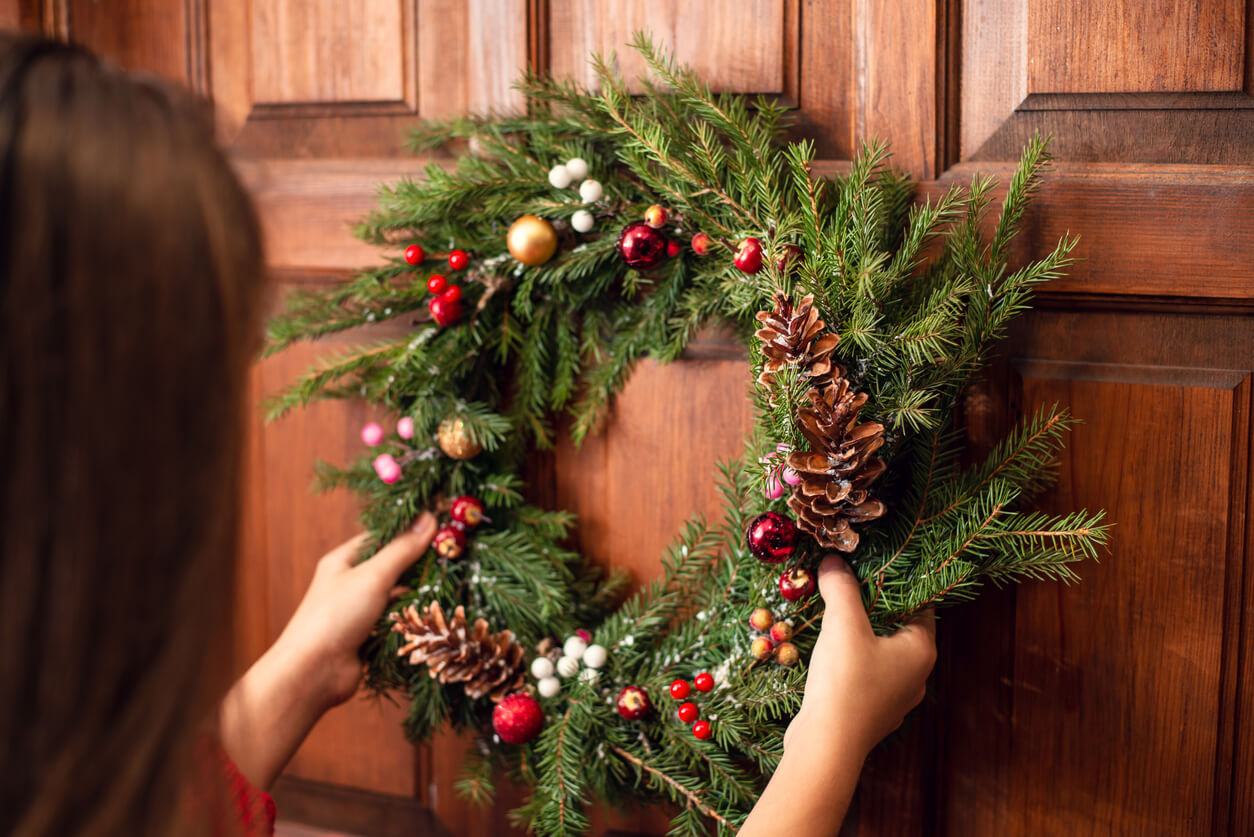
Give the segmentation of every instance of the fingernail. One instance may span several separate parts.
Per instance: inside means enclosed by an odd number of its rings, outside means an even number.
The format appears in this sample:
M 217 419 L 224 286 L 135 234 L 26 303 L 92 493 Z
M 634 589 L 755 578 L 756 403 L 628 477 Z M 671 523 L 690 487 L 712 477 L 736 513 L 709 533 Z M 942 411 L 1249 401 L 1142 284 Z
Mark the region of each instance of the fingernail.
M 412 531 L 419 534 L 426 534 L 428 530 L 434 528 L 435 522 L 434 516 L 428 511 L 424 511 L 415 522 L 412 527 Z
M 831 560 L 835 571 L 842 573 L 851 573 L 852 571 L 848 563 L 841 557 L 833 553 L 830 553 L 825 557 Z

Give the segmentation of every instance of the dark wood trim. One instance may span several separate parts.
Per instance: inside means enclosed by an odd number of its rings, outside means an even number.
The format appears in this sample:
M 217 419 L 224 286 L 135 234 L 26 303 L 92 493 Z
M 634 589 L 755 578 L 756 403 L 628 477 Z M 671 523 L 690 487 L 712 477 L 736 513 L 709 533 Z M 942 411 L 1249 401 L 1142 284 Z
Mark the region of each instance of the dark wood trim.
M 551 65 L 550 44 L 550 9 L 548 0 L 527 0 L 527 63 L 532 72 L 539 74 L 548 74 Z
M 186 84 L 193 90 L 204 97 L 211 93 L 211 85 L 208 40 L 209 34 L 206 4 L 205 0 L 184 0 L 184 10 L 186 38 Z
M 417 837 L 424 834 L 433 837 L 452 837 L 430 810 L 417 800 L 293 777 L 283 776 L 277 781 L 272 791 L 280 819 L 298 824 L 346 832 L 363 837 Z
M 1242 91 L 1225 92 L 1067 93 L 1031 93 L 1014 109 L 1019 112 L 1032 111 L 1097 111 L 1120 110 L 1141 111 L 1156 110 L 1238 110 L 1254 108 L 1254 98 Z
M 247 117 L 251 121 L 282 119 L 315 119 L 339 117 L 384 116 L 408 116 L 415 115 L 417 111 L 413 103 L 403 100 L 371 101 L 265 103 L 255 104 Z

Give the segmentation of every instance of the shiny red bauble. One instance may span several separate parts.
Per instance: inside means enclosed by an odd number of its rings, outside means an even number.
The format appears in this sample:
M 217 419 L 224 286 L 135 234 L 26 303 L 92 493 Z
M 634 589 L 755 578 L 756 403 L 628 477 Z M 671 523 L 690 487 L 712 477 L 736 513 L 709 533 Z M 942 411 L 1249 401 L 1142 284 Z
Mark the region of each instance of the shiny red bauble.
M 646 691 L 638 686 L 625 686 L 617 696 L 616 705 L 617 710 L 624 719 L 632 721 L 640 720 L 647 716 L 651 710 L 651 703 Z
M 464 531 L 460 526 L 450 524 L 442 527 L 437 531 L 432 542 L 437 553 L 442 557 L 449 560 L 453 560 L 461 556 L 464 551 L 466 541 Z
M 715 682 L 713 677 L 710 673 L 704 672 L 697 675 L 694 679 L 694 685 L 697 690 L 704 693 L 709 692 L 714 688 Z
M 423 262 L 425 258 L 425 250 L 420 246 L 415 244 L 407 247 L 404 252 L 405 261 L 411 266 L 415 266 Z
M 448 263 L 451 270 L 459 270 L 463 269 L 468 265 L 469 257 L 465 251 L 458 249 L 450 252 L 448 259 Z
M 493 728 L 501 740 L 509 744 L 518 745 L 524 744 L 536 738 L 544 726 L 544 716 L 540 705 L 536 699 L 527 694 L 520 693 L 505 697 L 494 709 L 492 718 Z
M 692 730 L 695 737 L 700 740 L 707 740 L 712 737 L 712 728 L 709 722 L 705 720 L 698 720 L 693 726 Z
M 448 326 L 455 322 L 461 317 L 463 310 L 460 301 L 448 301 L 441 295 L 430 300 L 428 307 L 435 322 L 441 326 Z
M 469 496 L 459 496 L 453 500 L 450 510 L 450 515 L 454 521 L 461 523 L 465 526 L 473 528 L 485 519 L 483 503 L 476 498 Z
M 747 546 L 754 556 L 767 563 L 779 563 L 791 558 L 799 539 L 799 531 L 792 520 L 776 512 L 766 512 L 753 519 L 747 528 L 746 535 Z
M 445 289 L 441 295 L 446 303 L 457 303 L 461 301 L 462 297 L 462 287 L 455 285 L 451 285 Z
M 813 573 L 803 567 L 795 567 L 784 572 L 779 578 L 779 590 L 782 597 L 789 602 L 795 602 L 813 596 L 817 589 L 817 583 Z
M 447 288 L 447 280 L 445 276 L 441 274 L 434 274 L 428 279 L 427 284 L 428 291 L 433 294 L 439 295 Z
M 681 679 L 677 679 L 670 685 L 670 695 L 676 700 L 683 700 L 688 697 L 691 692 L 691 685 L 685 680 Z
M 696 720 L 699 714 L 699 708 L 695 703 L 689 702 L 684 702 L 679 707 L 677 711 L 677 715 L 680 720 L 686 723 L 691 723 Z
M 658 265 L 667 255 L 667 239 L 662 233 L 643 222 L 634 222 L 624 227 L 618 239 L 617 249 L 626 266 L 636 269 L 646 269 Z
M 762 268 L 762 247 L 758 238 L 748 237 L 741 242 L 735 254 L 734 261 L 735 267 L 748 274 L 755 274 Z

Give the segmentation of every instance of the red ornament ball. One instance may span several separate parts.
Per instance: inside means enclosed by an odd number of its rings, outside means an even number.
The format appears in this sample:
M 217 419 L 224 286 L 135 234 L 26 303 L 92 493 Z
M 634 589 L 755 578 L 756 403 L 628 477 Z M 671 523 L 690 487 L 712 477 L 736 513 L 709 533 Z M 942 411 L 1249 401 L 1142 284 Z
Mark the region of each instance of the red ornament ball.
M 622 689 L 617 697 L 616 704 L 617 710 L 624 719 L 631 721 L 639 720 L 648 715 L 652 707 L 647 692 L 638 686 L 627 686 Z
M 712 729 L 710 723 L 705 720 L 699 720 L 692 726 L 693 735 L 700 740 L 709 740 L 712 736 Z
M 741 242 L 735 254 L 734 261 L 735 267 L 748 274 L 755 274 L 762 268 L 762 247 L 758 238 L 748 237 Z
M 469 257 L 465 251 L 457 249 L 450 252 L 448 259 L 448 263 L 451 270 L 459 270 L 463 269 L 468 265 Z
M 411 266 L 415 266 L 422 263 L 425 258 L 425 252 L 421 245 L 410 245 L 405 249 L 404 254 L 405 261 Z
M 492 720 L 494 730 L 501 740 L 509 744 L 518 745 L 525 744 L 537 737 L 542 729 L 545 721 L 542 709 L 536 699 L 527 694 L 520 693 L 505 697 L 494 709 Z
M 427 280 L 427 287 L 429 292 L 436 295 L 443 293 L 447 286 L 447 280 L 445 276 L 441 274 L 434 274 Z
M 450 524 L 442 527 L 436 532 L 432 543 L 438 554 L 445 559 L 454 560 L 461 556 L 464 550 L 466 541 L 464 531 L 460 526 Z
M 691 692 L 691 687 L 687 680 L 681 679 L 675 679 L 670 686 L 670 695 L 676 700 L 683 700 L 688 697 Z
M 779 590 L 782 597 L 789 602 L 796 602 L 814 595 L 817 588 L 817 583 L 813 573 L 803 567 L 795 567 L 782 573 L 779 580 Z
M 796 547 L 799 537 L 798 529 L 792 520 L 776 512 L 766 512 L 753 519 L 747 528 L 746 537 L 748 548 L 758 559 L 768 563 L 780 563 L 791 557 Z
M 667 250 L 667 239 L 662 233 L 654 229 L 644 222 L 634 222 L 623 228 L 618 239 L 617 246 L 620 255 L 626 265 L 635 269 L 646 269 L 655 266 L 665 258 Z
M 695 688 L 700 692 L 706 693 L 711 691 L 714 687 L 715 683 L 713 676 L 707 672 L 701 672 L 694 679 Z
M 450 511 L 450 515 L 453 520 L 467 527 L 473 528 L 485 519 L 483 503 L 476 498 L 469 496 L 460 496 L 454 499 Z
M 455 322 L 461 317 L 463 310 L 460 301 L 449 301 L 443 295 L 432 298 L 428 306 L 434 320 L 439 326 L 448 326 Z
M 696 720 L 699 714 L 699 708 L 695 703 L 689 702 L 684 702 L 679 707 L 677 711 L 677 715 L 680 720 L 686 723 L 691 723 Z
M 451 285 L 445 289 L 441 295 L 446 303 L 457 303 L 461 301 L 462 297 L 462 287 L 455 285 Z

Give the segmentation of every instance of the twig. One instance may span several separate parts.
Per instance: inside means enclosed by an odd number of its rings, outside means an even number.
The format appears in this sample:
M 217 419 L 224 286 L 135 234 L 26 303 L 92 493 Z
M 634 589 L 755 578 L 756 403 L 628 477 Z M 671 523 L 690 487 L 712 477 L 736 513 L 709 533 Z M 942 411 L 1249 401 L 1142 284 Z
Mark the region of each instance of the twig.
M 727 819 L 701 800 L 699 796 L 662 771 L 652 766 L 618 746 L 612 746 L 612 751 L 647 772 L 659 778 L 688 800 L 690 804 L 734 833 L 738 831 Z

